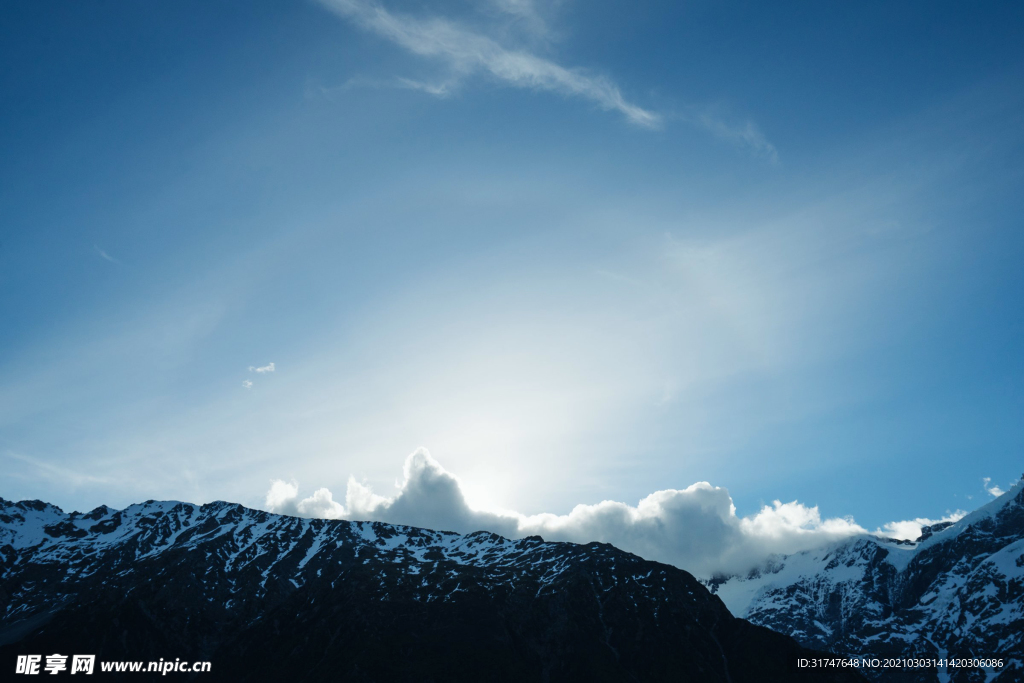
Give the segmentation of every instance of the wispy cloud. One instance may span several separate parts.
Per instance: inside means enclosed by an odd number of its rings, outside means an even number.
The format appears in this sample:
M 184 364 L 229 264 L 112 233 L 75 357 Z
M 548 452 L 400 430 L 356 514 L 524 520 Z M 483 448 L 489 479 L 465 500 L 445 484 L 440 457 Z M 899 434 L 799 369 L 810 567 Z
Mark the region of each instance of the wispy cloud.
M 733 120 L 712 108 L 704 108 L 687 113 L 680 116 L 682 120 L 692 125 L 705 130 L 722 140 L 746 149 L 753 155 L 767 160 L 774 164 L 779 162 L 777 149 L 766 137 L 755 123 L 749 120 Z
M 443 18 L 435 17 L 423 19 L 390 12 L 379 4 L 365 0 L 320 0 L 324 5 L 337 14 L 417 55 L 442 61 L 458 79 L 483 72 L 511 86 L 546 91 L 590 100 L 604 109 L 621 112 L 632 124 L 653 128 L 660 125 L 661 117 L 626 100 L 616 85 L 608 78 L 565 67 L 524 50 L 507 49 L 493 39 Z M 504 3 L 510 9 L 517 7 L 525 12 L 530 3 Z
M 396 87 L 420 91 L 438 97 L 448 97 L 452 92 L 456 84 L 453 82 L 429 83 L 401 77 L 398 77 Z
M 568 68 L 536 55 L 528 49 L 506 47 L 509 35 L 500 41 L 483 32 L 441 17 L 420 18 L 392 12 L 373 0 L 319 0 L 323 5 L 366 30 L 381 36 L 417 55 L 439 61 L 449 69 L 447 77 L 429 81 L 400 77 L 385 80 L 355 77 L 334 88 L 320 87 L 318 94 L 325 95 L 354 88 L 394 88 L 414 90 L 442 98 L 450 97 L 466 78 L 479 73 L 487 74 L 510 86 L 546 91 L 589 100 L 607 110 L 618 111 L 634 124 L 649 128 L 659 128 L 664 120 L 662 115 L 627 101 L 616 84 L 606 77 L 579 69 Z M 686 113 L 673 117 L 775 164 L 779 159 L 778 151 L 753 120 L 729 117 L 716 106 L 690 107 Z M 533 38 L 550 38 L 551 31 L 533 0 L 493 0 L 483 6 L 511 18 Z
M 94 245 L 94 250 L 97 255 L 106 261 L 120 265 L 121 262 L 107 253 L 107 252 L 96 245 Z
M 983 477 L 983 486 L 984 490 L 994 497 L 998 497 L 1002 495 L 1006 492 L 997 485 L 990 485 L 991 481 L 991 477 Z
M 550 32 L 547 22 L 539 10 L 535 0 L 490 0 L 488 5 L 499 12 L 510 17 L 532 34 L 539 36 L 547 36 Z
M 247 389 L 251 389 L 253 385 L 253 382 L 249 380 L 243 380 L 242 385 L 243 388 Z
M 437 82 L 428 82 L 402 77 L 397 77 L 389 79 L 376 79 L 357 76 L 349 79 L 340 85 L 336 86 L 328 86 L 309 84 L 306 91 L 307 98 L 323 97 L 332 100 L 336 94 L 356 89 L 399 89 L 420 91 L 441 98 L 447 98 L 457 89 L 458 85 L 457 79 L 442 80 Z
M 86 484 L 108 484 L 113 481 L 109 478 L 87 474 L 68 468 L 53 464 L 22 454 L 9 451 L 5 453 L 7 458 L 19 461 L 29 465 L 43 478 L 74 486 Z
M 506 13 L 513 16 L 527 18 L 539 18 L 536 3 L 532 0 L 491 0 L 490 5 L 502 12 Z

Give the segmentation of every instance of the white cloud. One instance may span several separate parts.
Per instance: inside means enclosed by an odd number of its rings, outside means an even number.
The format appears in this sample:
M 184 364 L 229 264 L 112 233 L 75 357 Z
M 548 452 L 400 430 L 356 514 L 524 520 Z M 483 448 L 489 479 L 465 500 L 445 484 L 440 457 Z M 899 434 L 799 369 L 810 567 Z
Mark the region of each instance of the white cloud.
M 305 516 L 329 519 L 338 519 L 344 516 L 344 508 L 341 504 L 334 501 L 331 492 L 325 488 L 320 488 L 312 496 L 301 501 L 297 505 L 297 509 L 301 516 Z
M 888 522 L 880 529 L 876 530 L 876 535 L 903 540 L 915 540 L 920 537 L 923 527 L 946 522 L 957 522 L 967 514 L 964 510 L 958 510 L 938 519 L 918 518 L 911 520 Z
M 242 385 L 243 388 L 247 389 L 251 389 L 253 385 L 253 382 L 249 380 L 243 380 Z
M 716 572 L 743 572 L 777 553 L 788 554 L 869 532 L 850 518 L 822 518 L 817 507 L 777 501 L 746 517 L 739 517 L 727 490 L 702 481 L 681 490 L 667 489 L 650 494 L 634 506 L 614 501 L 575 506 L 567 515 L 545 514 L 526 515 L 511 511 L 473 509 L 467 502 L 461 482 L 421 448 L 406 458 L 403 481 L 394 497 L 377 496 L 369 487 L 349 478 L 344 505 L 333 500 L 331 492 L 323 487 L 306 499 L 299 498 L 297 485 L 274 480 L 266 499 L 266 508 L 273 512 L 302 516 L 370 520 L 462 532 L 484 529 L 514 538 L 537 534 L 546 539 L 584 543 L 594 541 L 606 542 L 649 559 L 670 563 L 706 577 Z M 938 520 L 919 519 L 911 522 L 893 522 L 877 533 L 907 537 L 915 525 L 919 536 L 921 526 Z
M 281 514 L 297 514 L 297 509 L 295 505 L 298 494 L 298 485 L 294 482 L 289 483 L 281 480 L 273 480 L 265 498 L 265 505 L 268 510 Z
M 254 366 L 249 366 L 249 371 L 252 372 L 262 373 L 275 372 L 275 363 L 271 362 L 265 366 L 258 367 Z
M 507 49 L 493 39 L 445 19 L 435 17 L 423 19 L 390 12 L 377 3 L 364 0 L 320 0 L 324 5 L 337 14 L 417 55 L 442 61 L 458 79 L 483 72 L 511 86 L 552 92 L 587 99 L 607 110 L 619 111 L 632 123 L 646 127 L 658 127 L 661 117 L 627 101 L 614 83 L 605 77 L 567 68 L 524 50 Z M 533 8 L 528 2 L 500 2 L 505 12 L 518 12 L 525 17 Z
M 1002 495 L 1006 492 L 997 485 L 990 485 L 991 479 L 990 477 L 983 477 L 983 487 L 988 493 L 994 497 L 998 497 Z
M 298 488 L 295 482 L 286 482 L 282 480 L 273 480 L 265 498 L 265 505 L 268 510 L 282 514 L 329 519 L 337 519 L 345 516 L 345 511 L 343 506 L 333 500 L 331 492 L 325 488 L 318 489 L 312 496 L 302 500 L 298 500 Z

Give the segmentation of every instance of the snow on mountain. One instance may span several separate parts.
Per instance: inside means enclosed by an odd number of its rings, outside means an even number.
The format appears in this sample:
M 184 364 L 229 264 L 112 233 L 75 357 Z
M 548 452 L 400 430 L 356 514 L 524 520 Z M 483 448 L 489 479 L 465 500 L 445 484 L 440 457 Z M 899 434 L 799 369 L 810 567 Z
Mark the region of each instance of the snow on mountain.
M 102 507 L 85 514 L 64 512 L 40 501 L 0 501 L 0 667 L 20 653 L 81 652 L 119 660 L 155 660 L 167 656 L 214 661 L 220 680 L 341 679 L 359 681 L 679 680 L 735 682 L 864 680 L 854 671 L 797 670 L 796 659 L 815 655 L 786 637 L 736 618 L 690 574 L 671 566 L 648 561 L 605 544 L 552 543 L 535 536 L 513 541 L 489 532 L 463 534 L 378 523 L 288 517 L 219 502 L 203 505 L 151 501 L 119 510 Z
M 805 646 L 853 655 L 1006 658 L 1007 664 L 1000 670 L 945 669 L 937 671 L 876 672 L 882 681 L 1024 681 L 1024 486 L 1018 484 L 1000 497 L 954 523 L 944 523 L 925 528 L 916 543 L 868 536 L 858 537 L 817 550 L 773 559 L 744 576 L 717 577 L 705 582 L 736 615 L 794 637 Z

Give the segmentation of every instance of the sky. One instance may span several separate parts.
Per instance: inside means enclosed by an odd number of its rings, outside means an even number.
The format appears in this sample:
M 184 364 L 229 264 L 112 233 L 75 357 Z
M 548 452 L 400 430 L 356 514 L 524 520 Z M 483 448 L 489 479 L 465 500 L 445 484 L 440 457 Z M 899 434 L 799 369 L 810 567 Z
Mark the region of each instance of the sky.
M 69 511 L 155 499 L 228 500 L 279 511 L 454 526 L 490 523 L 509 534 L 574 528 L 568 539 L 619 539 L 608 527 L 579 521 L 615 509 L 645 553 L 662 541 L 637 526 L 673 507 L 715 512 L 714 524 L 697 533 L 684 524 L 675 536 L 756 538 L 729 557 L 749 558 L 770 538 L 787 551 L 848 532 L 917 528 L 980 506 L 1019 480 L 1024 459 L 1024 43 L 1024 6 L 1012 3 L 797 4 L 549 0 L 182 2 L 19 3 L 5 8 L 0 40 L 0 497 L 50 501 Z

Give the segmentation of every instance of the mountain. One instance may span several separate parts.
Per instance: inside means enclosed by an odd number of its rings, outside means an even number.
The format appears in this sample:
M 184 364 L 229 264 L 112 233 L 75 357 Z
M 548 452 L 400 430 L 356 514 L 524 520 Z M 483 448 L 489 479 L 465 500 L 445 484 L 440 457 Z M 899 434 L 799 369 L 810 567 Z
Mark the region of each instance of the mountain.
M 696 682 L 863 681 L 855 671 L 798 669 L 797 659 L 817 656 L 791 639 L 732 616 L 720 600 L 686 571 L 640 558 L 606 545 L 544 542 L 539 536 L 513 541 L 483 531 L 464 535 L 377 523 L 305 519 L 276 515 L 222 502 L 205 505 L 151 501 L 118 511 L 103 506 L 86 514 L 70 513 L 40 501 L 0 501 L 0 661 L 9 674 L 18 654 L 96 654 L 98 660 L 208 660 L 216 675 L 194 674 L 196 680 L 495 681 L 691 681 Z
M 954 668 L 898 671 L 863 670 L 881 680 L 923 683 L 981 681 L 1024 682 L 1024 486 L 1018 484 L 1000 497 L 956 522 L 926 527 L 915 543 L 868 536 L 853 539 L 819 550 L 776 558 L 746 576 L 718 577 L 706 583 L 736 615 L 794 638 L 807 647 L 855 656 L 1004 658 L 1003 669 Z

